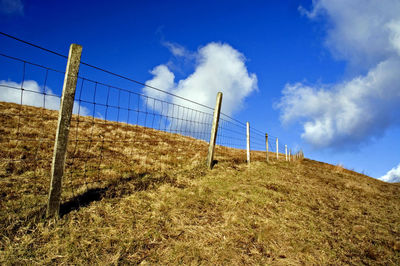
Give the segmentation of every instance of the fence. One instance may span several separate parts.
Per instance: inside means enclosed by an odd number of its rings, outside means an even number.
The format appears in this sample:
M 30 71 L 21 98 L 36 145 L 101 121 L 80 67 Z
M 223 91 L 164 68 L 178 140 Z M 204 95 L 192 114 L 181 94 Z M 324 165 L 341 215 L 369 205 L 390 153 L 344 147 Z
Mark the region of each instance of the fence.
M 23 210 L 30 211 L 49 202 L 48 216 L 57 215 L 60 202 L 67 203 L 74 198 L 79 198 L 85 192 L 105 187 L 117 183 L 134 180 L 132 189 L 141 190 L 160 182 L 169 182 L 171 176 L 198 167 L 206 161 L 209 145 L 213 125 L 214 109 L 191 100 L 183 98 L 89 64 L 81 62 L 79 72 L 72 67 L 63 72 L 60 68 L 46 66 L 5 54 L 0 52 L 0 62 L 3 67 L 0 79 L 0 116 L 1 120 L 0 153 L 3 204 L 8 217 L 1 217 L 2 222 L 6 219 L 12 221 L 12 213 Z M 216 151 L 217 159 L 223 161 L 233 157 L 251 160 L 272 160 L 285 157 L 282 145 L 275 146 L 275 136 L 268 136 L 267 140 L 265 133 L 235 119 L 221 112 L 216 134 Z M 77 90 L 70 95 L 70 120 L 61 121 L 66 115 L 59 115 L 63 82 L 64 88 L 69 87 Z M 64 138 L 65 154 L 59 153 L 59 158 L 52 162 L 56 137 L 59 143 Z M 40 47 L 34 46 L 47 55 L 51 53 L 60 59 L 60 66 L 67 64 L 67 57 Z M 53 173 L 53 186 L 60 186 L 63 179 L 62 190 L 53 189 L 48 200 L 50 173 Z M 248 149 L 249 156 L 246 158 L 244 150 Z M 19 201 L 13 201 L 12 197 L 20 197 Z M 246 133 L 249 137 L 248 145 L 246 141 Z M 14 195 L 16 191 L 20 191 L 21 195 Z M 76 79 L 68 84 L 68 79 Z M 68 131 L 60 131 L 63 126 Z M 267 146 L 269 153 L 265 153 Z

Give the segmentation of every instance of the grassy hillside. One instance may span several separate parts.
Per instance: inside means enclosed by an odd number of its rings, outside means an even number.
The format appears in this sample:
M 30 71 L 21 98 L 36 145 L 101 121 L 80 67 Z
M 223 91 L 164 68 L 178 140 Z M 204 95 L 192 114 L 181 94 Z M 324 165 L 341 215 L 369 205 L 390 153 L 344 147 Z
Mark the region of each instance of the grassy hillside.
M 339 167 L 306 159 L 289 163 L 282 160 L 266 163 L 262 152 L 253 152 L 254 163 L 247 167 L 244 151 L 219 147 L 216 153 L 217 164 L 211 172 L 204 167 L 207 143 L 189 138 L 145 128 L 84 117 L 74 117 L 71 133 L 71 141 L 63 193 L 62 217 L 58 220 L 47 221 L 43 219 L 49 180 L 49 169 L 57 114 L 52 111 L 31 107 L 0 103 L 0 158 L 14 159 L 13 162 L 2 160 L 0 170 L 0 264 L 48 264 L 52 263 L 81 264 L 190 264 L 276 264 L 280 265 L 303 264 L 382 264 L 396 265 L 400 264 L 400 184 L 388 184 Z M 96 141 L 77 143 L 76 139 L 84 139 L 92 135 L 96 137 Z

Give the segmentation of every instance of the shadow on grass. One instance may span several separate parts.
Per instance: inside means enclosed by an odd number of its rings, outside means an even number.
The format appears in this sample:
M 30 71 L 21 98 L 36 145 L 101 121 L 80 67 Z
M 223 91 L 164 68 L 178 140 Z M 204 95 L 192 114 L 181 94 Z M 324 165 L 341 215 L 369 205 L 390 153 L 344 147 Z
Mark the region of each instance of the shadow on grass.
M 175 179 L 172 178 L 166 175 L 160 177 L 156 177 L 148 173 L 143 173 L 139 174 L 132 174 L 127 178 L 122 178 L 115 181 L 105 186 L 106 187 L 92 188 L 87 190 L 82 194 L 76 196 L 61 204 L 59 213 L 61 218 L 71 212 L 87 206 L 94 202 L 102 200 L 104 198 L 119 198 L 131 194 L 135 191 L 141 191 L 151 189 L 155 187 L 160 184 L 167 183 L 175 184 Z
M 211 164 L 211 169 L 220 162 L 217 160 L 213 160 Z
M 60 216 L 61 218 L 72 211 L 77 210 L 81 207 L 83 207 L 87 206 L 91 203 L 96 201 L 100 201 L 104 196 L 105 195 L 108 188 L 107 187 L 105 188 L 96 188 L 87 190 L 86 192 L 80 195 L 76 196 L 72 198 L 68 201 L 61 204 L 60 207 Z

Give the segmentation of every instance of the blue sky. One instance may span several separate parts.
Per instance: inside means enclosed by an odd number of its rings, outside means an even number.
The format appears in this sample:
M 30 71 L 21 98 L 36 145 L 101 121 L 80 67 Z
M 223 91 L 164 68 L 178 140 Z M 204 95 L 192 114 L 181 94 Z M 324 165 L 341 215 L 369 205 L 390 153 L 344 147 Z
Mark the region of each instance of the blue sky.
M 218 88 L 210 87 L 207 91 L 211 96 L 207 99 L 199 99 L 199 86 L 217 69 L 225 81 L 216 81 L 215 86 L 224 86 L 225 95 L 234 95 L 225 110 L 241 121 L 249 121 L 256 128 L 276 136 L 291 147 L 301 147 L 309 158 L 344 166 L 377 178 L 384 175 L 393 168 L 390 177 L 394 180 L 400 176 L 400 151 L 400 129 L 399 125 L 400 81 L 400 41 L 400 4 L 393 0 L 360 1 L 277 1 L 58 1 L 36 1 L 0 0 L 0 30 L 20 38 L 67 55 L 70 42 L 83 45 L 82 60 L 149 84 L 156 84 L 167 90 L 208 104 L 213 102 Z M 45 61 L 63 70 L 63 61 L 27 48 L 0 36 L 1 52 L 34 61 Z M 2 67 L 0 80 L 13 80 Z M 228 80 L 233 75 L 237 79 L 233 83 Z M 222 58 L 214 63 L 212 58 Z

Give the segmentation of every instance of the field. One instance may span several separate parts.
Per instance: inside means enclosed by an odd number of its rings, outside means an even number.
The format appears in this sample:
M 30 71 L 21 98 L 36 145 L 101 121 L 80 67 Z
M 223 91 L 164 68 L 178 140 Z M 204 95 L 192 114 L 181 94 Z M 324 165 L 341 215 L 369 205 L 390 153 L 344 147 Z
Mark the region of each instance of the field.
M 0 153 L 2 160 L 0 166 L 0 264 L 192 264 L 261 264 L 284 265 L 311 264 L 369 264 L 400 265 L 400 185 L 386 183 L 343 168 L 307 159 L 290 162 L 275 159 L 272 153 L 270 163 L 265 162 L 265 152 L 252 152 L 253 161 L 249 167 L 245 161 L 245 151 L 217 146 L 215 158 L 218 162 L 212 171 L 206 169 L 207 142 L 147 128 L 85 117 L 73 117 L 60 218 L 48 221 L 44 218 L 57 113 L 49 110 L 0 102 Z

